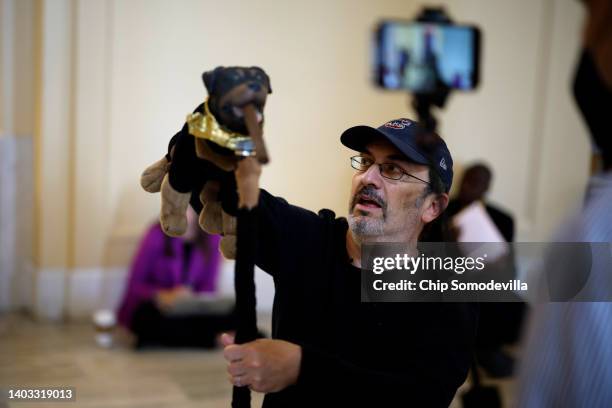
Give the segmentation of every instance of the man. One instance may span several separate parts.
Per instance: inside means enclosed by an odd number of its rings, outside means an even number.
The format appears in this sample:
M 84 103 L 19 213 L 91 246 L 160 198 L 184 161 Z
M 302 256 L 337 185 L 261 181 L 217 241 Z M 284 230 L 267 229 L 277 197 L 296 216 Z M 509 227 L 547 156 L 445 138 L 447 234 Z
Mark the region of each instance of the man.
M 326 406 L 390 406 L 447 407 L 466 377 L 471 361 L 471 352 L 477 317 L 475 306 L 470 304 L 433 303 L 360 303 L 361 245 L 372 242 L 400 242 L 414 246 L 424 226 L 438 217 L 446 208 L 452 180 L 452 159 L 444 142 L 437 136 L 436 143 L 426 148 L 417 142 L 420 132 L 417 123 L 407 119 L 398 119 L 376 128 L 359 126 L 348 129 L 341 137 L 342 144 L 359 152 L 350 162 L 357 171 L 352 181 L 348 220 L 335 217 L 331 211 L 323 210 L 318 214 L 293 206 L 261 189 L 256 211 L 260 228 L 256 264 L 273 276 L 276 289 L 273 311 L 273 339 L 261 339 L 237 346 L 230 335 L 223 337 L 230 381 L 237 386 L 247 386 L 255 391 L 266 392 L 264 407 Z M 239 191 L 242 182 L 237 178 Z

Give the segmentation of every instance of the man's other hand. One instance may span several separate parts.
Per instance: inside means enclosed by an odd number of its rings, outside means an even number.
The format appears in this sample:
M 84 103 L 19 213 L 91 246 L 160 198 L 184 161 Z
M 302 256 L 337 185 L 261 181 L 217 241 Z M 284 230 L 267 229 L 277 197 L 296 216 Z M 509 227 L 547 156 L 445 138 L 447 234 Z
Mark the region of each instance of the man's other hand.
M 228 362 L 229 382 L 236 386 L 247 386 L 254 391 L 265 393 L 280 391 L 288 386 L 296 383 L 300 368 L 302 353 L 301 346 L 282 340 L 268 339 L 258 339 L 254 341 L 238 345 L 234 344 L 234 337 L 228 334 L 223 334 L 222 341 L 224 347 L 224 357 Z

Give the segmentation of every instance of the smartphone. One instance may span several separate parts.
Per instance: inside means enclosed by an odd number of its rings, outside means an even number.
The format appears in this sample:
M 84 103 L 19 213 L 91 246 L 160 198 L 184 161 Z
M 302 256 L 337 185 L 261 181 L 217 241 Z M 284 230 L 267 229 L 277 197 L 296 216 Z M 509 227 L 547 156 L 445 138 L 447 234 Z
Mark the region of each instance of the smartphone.
M 436 89 L 436 81 L 441 81 L 451 88 L 466 91 L 475 89 L 479 82 L 480 31 L 476 26 L 438 23 L 425 23 L 421 22 L 389 20 L 381 22 L 375 29 L 374 38 L 373 79 L 378 86 L 388 89 L 397 89 L 408 90 L 415 93 L 428 93 Z

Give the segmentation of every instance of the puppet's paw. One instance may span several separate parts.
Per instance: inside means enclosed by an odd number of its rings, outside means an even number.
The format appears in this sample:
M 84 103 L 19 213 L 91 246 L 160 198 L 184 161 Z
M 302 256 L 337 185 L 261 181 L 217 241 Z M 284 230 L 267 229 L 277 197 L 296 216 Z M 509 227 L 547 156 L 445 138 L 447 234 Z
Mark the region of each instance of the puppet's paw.
M 162 203 L 161 208 L 160 221 L 163 231 L 170 236 L 180 236 L 185 233 L 187 226 L 187 220 L 186 213 L 191 195 L 190 193 L 181 193 L 177 191 L 170 185 L 168 175 L 163 178 L 161 189 Z
M 228 214 L 224 211 L 222 211 L 222 226 L 223 234 L 228 235 L 237 235 L 237 218 Z
M 236 245 L 237 239 L 236 235 L 224 235 L 221 239 L 219 245 L 220 250 L 222 254 L 226 259 L 231 260 L 236 259 Z
M 221 234 L 223 231 L 223 219 L 222 214 L 221 203 L 216 201 L 204 203 L 203 207 L 200 213 L 199 222 L 201 228 L 205 231 L 210 234 Z
M 163 158 L 156 162 L 151 165 L 145 169 L 141 176 L 140 183 L 143 189 L 148 192 L 153 193 L 160 192 L 161 186 L 164 176 L 168 171 L 170 163 L 165 156 Z
M 210 180 L 205 183 L 200 194 L 200 200 L 203 206 L 199 218 L 199 226 L 205 231 L 210 234 L 220 234 L 223 232 L 222 225 L 221 203 L 217 201 L 220 188 L 220 184 L 218 181 Z
M 218 201 L 218 196 L 220 189 L 220 182 L 216 180 L 208 180 L 204 185 L 200 193 L 199 197 L 202 204 L 204 205 L 209 202 Z

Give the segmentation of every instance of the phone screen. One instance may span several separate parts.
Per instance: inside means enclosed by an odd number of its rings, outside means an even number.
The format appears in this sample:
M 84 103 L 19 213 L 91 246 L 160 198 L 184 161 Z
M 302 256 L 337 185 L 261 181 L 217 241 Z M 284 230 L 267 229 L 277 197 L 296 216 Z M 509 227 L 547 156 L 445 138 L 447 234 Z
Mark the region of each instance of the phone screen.
M 480 38 L 478 27 L 470 26 L 433 23 L 401 22 L 386 21 L 379 25 L 375 34 L 375 49 L 374 68 L 375 82 L 380 86 L 390 89 L 405 89 L 415 92 L 428 92 L 435 89 L 436 79 L 444 82 L 448 87 L 461 90 L 470 90 L 475 88 L 478 82 L 478 70 Z

